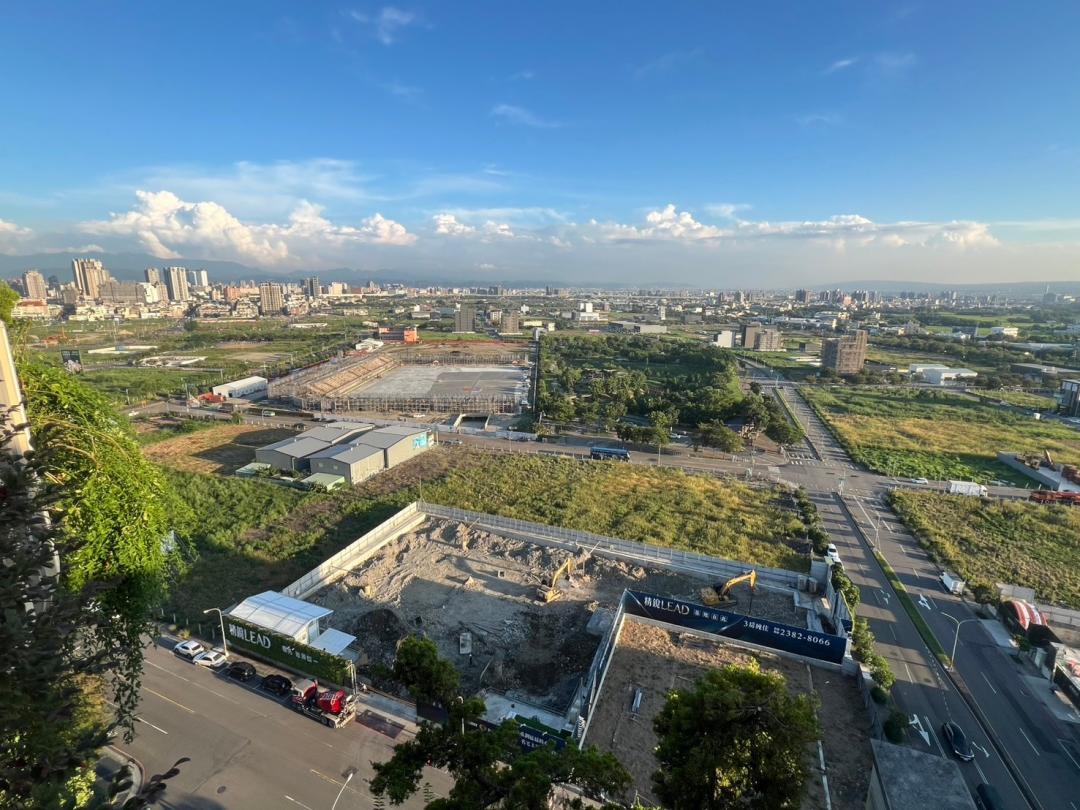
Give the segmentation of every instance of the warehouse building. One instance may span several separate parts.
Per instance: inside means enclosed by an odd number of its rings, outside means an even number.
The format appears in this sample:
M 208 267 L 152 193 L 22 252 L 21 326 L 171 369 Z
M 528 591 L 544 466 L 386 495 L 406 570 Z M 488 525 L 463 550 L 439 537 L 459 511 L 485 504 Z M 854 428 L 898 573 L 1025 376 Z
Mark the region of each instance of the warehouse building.
M 309 438 L 325 442 L 330 445 L 336 445 L 348 442 L 365 433 L 374 429 L 374 425 L 369 423 L 338 421 L 308 429 L 298 434 L 298 438 Z
M 266 398 L 268 391 L 268 380 L 260 376 L 252 376 L 212 387 L 213 394 L 229 399 L 234 398 L 261 399 Z
M 388 469 L 425 451 L 435 443 L 434 432 L 428 429 L 405 426 L 388 426 L 371 431 L 360 436 L 352 443 L 379 449 L 383 452 L 384 467 Z
M 332 446 L 316 452 L 309 457 L 310 468 L 313 473 L 325 474 L 342 478 L 349 486 L 359 483 L 384 469 L 385 461 L 385 453 L 380 447 L 352 443 L 341 446 Z
M 295 436 L 255 450 L 255 462 L 266 464 L 282 472 L 301 472 L 309 469 L 308 457 L 317 452 L 331 446 L 329 442 L 302 436 Z

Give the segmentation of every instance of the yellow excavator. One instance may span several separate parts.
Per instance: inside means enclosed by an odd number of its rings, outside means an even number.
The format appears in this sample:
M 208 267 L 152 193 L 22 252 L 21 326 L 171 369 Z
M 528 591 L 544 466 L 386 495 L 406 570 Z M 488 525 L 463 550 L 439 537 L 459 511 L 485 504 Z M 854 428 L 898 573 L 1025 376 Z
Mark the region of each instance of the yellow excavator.
M 700 593 L 703 603 L 709 606 L 722 608 L 735 605 L 738 601 L 733 597 L 728 594 L 734 586 L 743 582 L 749 582 L 751 591 L 755 590 L 757 575 L 756 570 L 751 570 L 732 578 L 724 583 L 717 583 L 713 586 L 701 589 Z
M 575 569 L 584 564 L 585 560 L 590 556 L 590 552 L 586 550 L 568 558 L 554 570 L 550 577 L 542 581 L 537 590 L 537 597 L 540 602 L 548 603 L 558 598 L 561 594 L 558 588 L 558 583 Z

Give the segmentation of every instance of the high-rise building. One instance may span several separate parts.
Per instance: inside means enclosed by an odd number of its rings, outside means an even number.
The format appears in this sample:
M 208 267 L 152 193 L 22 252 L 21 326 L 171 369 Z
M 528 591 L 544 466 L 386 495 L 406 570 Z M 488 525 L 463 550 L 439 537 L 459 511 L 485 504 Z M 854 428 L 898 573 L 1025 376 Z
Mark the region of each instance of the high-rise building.
M 280 284 L 264 282 L 259 284 L 260 309 L 260 313 L 264 316 L 280 314 L 284 306 L 282 288 Z
M 856 374 L 862 370 L 866 360 L 868 345 L 868 334 L 864 329 L 837 338 L 823 340 L 821 354 L 821 368 L 831 370 L 840 375 L 849 375 Z
M 753 322 L 742 326 L 742 346 L 746 349 L 754 350 L 756 337 L 763 327 L 761 323 L 757 322 Z
M 157 283 L 161 283 L 162 279 L 160 270 L 157 268 L 145 268 L 144 273 L 146 282 L 152 284 Z
M 28 270 L 23 274 L 22 279 L 27 298 L 32 299 L 45 300 L 47 297 L 47 289 L 44 277 L 38 270 Z
M 807 304 L 814 302 L 815 295 L 813 291 L 804 289 L 797 289 L 795 295 L 795 299 L 796 303 Z
M 72 267 L 75 285 L 84 297 L 94 299 L 98 298 L 99 288 L 101 283 L 111 278 L 100 260 L 92 259 L 72 259 Z
M 474 303 L 466 303 L 462 302 L 455 314 L 454 325 L 454 332 L 462 333 L 475 332 L 476 307 Z
M 180 267 L 166 267 L 163 271 L 170 301 L 175 302 L 185 302 L 190 300 L 190 292 L 189 288 L 186 268 Z
M 507 334 L 515 334 L 521 332 L 520 323 L 520 314 L 516 311 L 508 311 L 502 314 L 500 332 Z
M 208 273 L 205 269 L 198 269 L 196 270 L 187 270 L 187 276 L 188 282 L 191 287 L 202 288 L 206 288 L 210 286 L 209 282 Z
M 321 290 L 319 276 L 312 276 L 304 280 L 304 292 L 307 297 L 313 299 L 319 297 Z

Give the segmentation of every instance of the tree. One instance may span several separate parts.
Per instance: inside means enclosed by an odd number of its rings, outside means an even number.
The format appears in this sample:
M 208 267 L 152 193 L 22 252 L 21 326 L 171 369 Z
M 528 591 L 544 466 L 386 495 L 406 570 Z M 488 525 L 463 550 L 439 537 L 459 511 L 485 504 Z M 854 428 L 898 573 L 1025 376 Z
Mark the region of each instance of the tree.
M 708 422 L 699 425 L 700 437 L 700 442 L 703 446 L 715 448 L 724 452 L 737 453 L 743 448 L 743 442 L 737 433 L 724 425 L 716 422 Z
M 15 304 L 20 298 L 17 292 L 4 282 L 0 281 L 0 320 L 7 324 L 12 324 L 12 314 Z
M 528 810 L 547 810 L 554 784 L 572 784 L 592 799 L 626 790 L 631 779 L 613 755 L 592 748 L 581 750 L 570 741 L 559 751 L 553 745 L 525 752 L 520 748 L 518 724 L 509 720 L 490 732 L 477 725 L 486 708 L 482 700 L 472 699 L 450 704 L 448 725 L 423 724 L 415 738 L 397 745 L 391 760 L 373 765 L 377 774 L 369 785 L 373 795 L 386 797 L 394 805 L 402 804 L 419 790 L 424 766 L 428 765 L 449 771 L 455 780 L 448 797 L 427 803 L 428 810 L 481 810 L 495 807 Z
M 448 705 L 458 693 L 460 676 L 449 662 L 440 658 L 435 644 L 431 640 L 411 635 L 403 639 L 398 646 L 393 671 L 393 677 L 406 687 L 415 700 L 437 703 Z
M 799 442 L 805 437 L 802 428 L 792 423 L 781 415 L 780 418 L 771 418 L 768 425 L 765 430 L 766 436 L 778 444 L 790 446 Z
M 704 810 L 796 808 L 802 800 L 806 775 L 806 746 L 818 738 L 815 700 L 809 696 L 789 696 L 783 675 L 762 672 L 756 661 L 747 666 L 729 666 L 708 672 L 692 689 L 673 691 L 653 723 L 660 741 L 655 754 L 660 767 L 652 779 L 661 804 L 673 810 Z
M 104 398 L 58 368 L 23 362 L 18 364 L 36 451 L 27 458 L 0 463 L 0 559 L 0 616 L 0 648 L 5 650 L 5 677 L 0 680 L 0 794 L 4 807 L 64 806 L 84 791 L 98 750 L 113 730 L 131 733 L 140 685 L 143 649 L 151 608 L 162 599 L 165 583 L 177 573 L 175 544 L 170 542 L 169 525 L 175 502 L 163 475 L 143 458 L 130 429 Z M 115 710 L 104 709 L 105 692 Z

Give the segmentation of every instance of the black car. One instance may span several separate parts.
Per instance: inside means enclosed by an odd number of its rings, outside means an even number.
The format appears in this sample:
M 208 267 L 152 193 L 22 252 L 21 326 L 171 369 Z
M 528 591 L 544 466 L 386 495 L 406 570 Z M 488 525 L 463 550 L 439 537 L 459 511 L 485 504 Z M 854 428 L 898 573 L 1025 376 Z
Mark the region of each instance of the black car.
M 1004 810 L 1005 806 L 997 790 L 992 785 L 985 783 L 981 783 L 976 788 L 975 794 L 976 798 L 976 803 L 980 810 Z
M 226 669 L 225 673 L 227 677 L 244 682 L 248 681 L 255 676 L 256 671 L 253 665 L 247 662 L 241 661 L 231 663 Z
M 963 761 L 972 761 L 974 758 L 974 754 L 964 732 L 959 725 L 952 721 L 948 721 L 942 725 L 942 734 L 953 754 L 959 759 Z
M 261 689 L 283 696 L 290 693 L 292 689 L 292 683 L 290 679 L 278 674 L 269 674 L 262 678 L 260 685 Z

